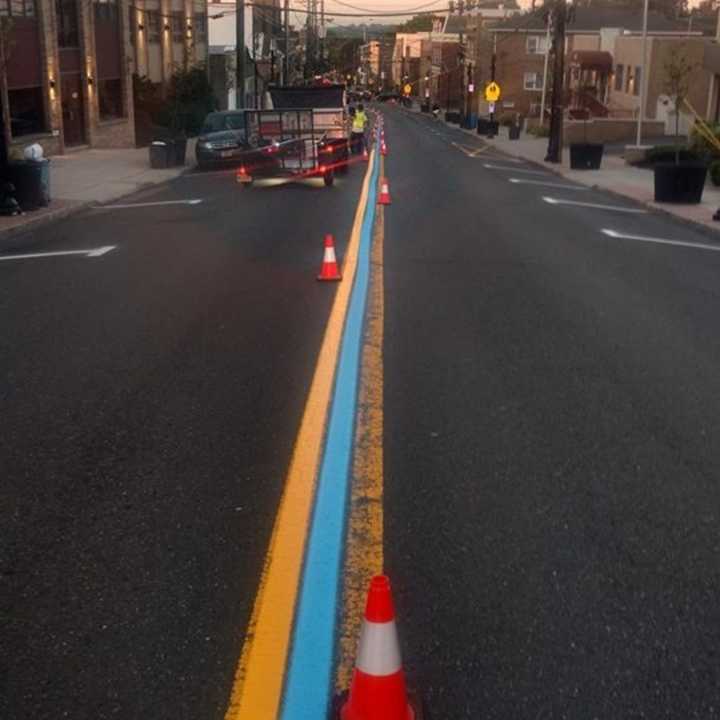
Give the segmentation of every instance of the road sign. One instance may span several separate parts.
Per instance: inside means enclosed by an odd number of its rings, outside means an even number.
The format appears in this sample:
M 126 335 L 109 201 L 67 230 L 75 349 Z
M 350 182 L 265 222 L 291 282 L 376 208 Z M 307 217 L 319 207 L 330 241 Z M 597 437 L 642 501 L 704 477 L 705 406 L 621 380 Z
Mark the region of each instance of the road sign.
M 489 113 L 492 114 L 495 112 L 495 104 L 494 102 L 490 102 L 488 106 L 489 110 Z
M 501 89 L 499 85 L 493 81 L 488 84 L 485 89 L 485 97 L 486 101 L 491 102 L 496 102 L 500 99 L 501 93 Z
M 472 83 L 471 82 L 468 86 L 468 92 L 470 93 L 474 93 L 475 89 L 475 85 Z
M 404 94 L 408 96 L 411 95 L 412 91 L 412 87 L 409 83 L 404 86 Z

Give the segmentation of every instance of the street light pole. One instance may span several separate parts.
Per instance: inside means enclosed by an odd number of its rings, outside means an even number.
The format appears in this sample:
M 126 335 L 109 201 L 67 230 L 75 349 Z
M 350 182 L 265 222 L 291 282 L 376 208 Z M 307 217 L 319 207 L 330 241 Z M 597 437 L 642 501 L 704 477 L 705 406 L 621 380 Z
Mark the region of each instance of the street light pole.
M 242 109 L 245 107 L 245 0 L 236 0 L 236 109 Z
M 283 84 L 287 86 L 289 83 L 289 29 L 290 5 L 289 0 L 285 0 L 284 7 L 284 51 Z
M 648 16 L 649 0 L 644 0 L 643 23 L 642 46 L 642 57 L 643 55 L 641 74 L 640 103 L 638 115 L 636 139 L 636 146 L 640 146 L 642 141 L 642 124 L 645 112 L 647 84 L 647 34 Z
M 549 62 L 550 46 L 551 12 L 548 10 L 546 41 L 543 76 L 543 81 L 541 98 L 540 121 L 541 126 L 544 126 L 544 117 L 547 93 L 547 78 Z

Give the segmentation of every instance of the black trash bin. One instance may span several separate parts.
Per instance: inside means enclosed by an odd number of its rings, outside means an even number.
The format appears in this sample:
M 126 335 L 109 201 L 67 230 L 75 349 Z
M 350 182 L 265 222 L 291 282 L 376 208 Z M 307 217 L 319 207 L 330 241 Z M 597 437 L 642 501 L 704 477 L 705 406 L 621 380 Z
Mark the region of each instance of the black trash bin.
M 50 187 L 49 160 L 44 159 L 37 161 L 31 160 L 11 162 L 7 167 L 7 180 L 15 186 L 15 198 L 24 212 L 48 206 L 50 202 Z
M 163 169 L 168 168 L 171 164 L 171 156 L 174 160 L 174 148 L 169 142 L 157 140 L 152 142 L 149 148 L 149 153 L 150 167 L 154 169 Z

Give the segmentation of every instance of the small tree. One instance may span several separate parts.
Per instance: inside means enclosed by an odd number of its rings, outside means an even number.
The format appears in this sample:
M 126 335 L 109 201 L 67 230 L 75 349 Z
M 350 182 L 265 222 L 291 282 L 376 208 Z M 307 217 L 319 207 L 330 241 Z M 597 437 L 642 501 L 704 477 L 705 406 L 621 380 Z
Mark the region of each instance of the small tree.
M 679 136 L 680 112 L 689 93 L 692 73 L 697 69 L 697 64 L 688 58 L 684 44 L 680 46 L 672 48 L 667 59 L 664 64 L 665 76 L 664 88 L 672 100 L 675 111 L 675 155 L 676 165 L 680 162 Z

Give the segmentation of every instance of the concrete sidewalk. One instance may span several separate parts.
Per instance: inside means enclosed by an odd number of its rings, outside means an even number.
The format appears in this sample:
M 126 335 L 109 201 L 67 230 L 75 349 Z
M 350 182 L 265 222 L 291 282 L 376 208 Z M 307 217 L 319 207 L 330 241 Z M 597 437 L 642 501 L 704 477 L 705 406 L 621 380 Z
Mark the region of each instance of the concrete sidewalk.
M 194 164 L 194 139 L 188 142 L 186 166 L 159 170 L 149 168 L 148 148 L 126 149 L 90 149 L 74 151 L 50 158 L 50 188 L 52 201 L 48 207 L 13 217 L 0 217 L 0 249 L 17 246 L 19 235 L 28 235 L 35 228 L 57 220 L 93 204 L 110 202 L 147 187 L 163 183 L 179 176 Z
M 660 204 L 654 202 L 654 178 L 652 170 L 629 166 L 618 156 L 603 156 L 601 170 L 571 170 L 569 166 L 569 148 L 563 148 L 563 161 L 561 165 L 544 162 L 547 146 L 547 138 L 537 138 L 524 133 L 519 140 L 509 141 L 506 128 L 500 128 L 500 135 L 492 139 L 483 138 L 489 146 L 508 155 L 535 163 L 566 178 L 588 186 L 595 187 L 632 199 L 651 208 L 703 226 L 716 232 L 720 230 L 720 223 L 712 221 L 712 215 L 720 206 L 720 189 L 713 186 L 708 179 L 703 195 L 703 202 L 698 205 L 686 205 Z

